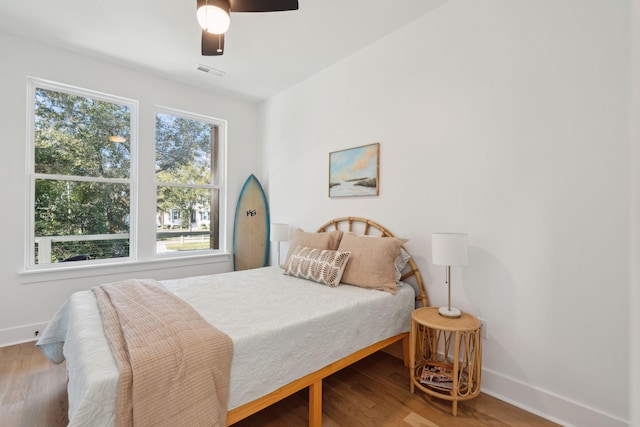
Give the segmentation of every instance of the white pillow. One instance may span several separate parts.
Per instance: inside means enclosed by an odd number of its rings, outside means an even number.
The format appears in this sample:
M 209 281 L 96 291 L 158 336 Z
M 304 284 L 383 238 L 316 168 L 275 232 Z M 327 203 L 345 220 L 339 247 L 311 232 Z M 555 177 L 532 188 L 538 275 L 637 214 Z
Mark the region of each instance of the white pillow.
M 404 249 L 405 248 L 400 248 L 400 251 L 394 262 L 394 266 L 396 278 L 396 281 L 399 282 L 402 276 L 402 271 L 405 267 L 411 257 Z

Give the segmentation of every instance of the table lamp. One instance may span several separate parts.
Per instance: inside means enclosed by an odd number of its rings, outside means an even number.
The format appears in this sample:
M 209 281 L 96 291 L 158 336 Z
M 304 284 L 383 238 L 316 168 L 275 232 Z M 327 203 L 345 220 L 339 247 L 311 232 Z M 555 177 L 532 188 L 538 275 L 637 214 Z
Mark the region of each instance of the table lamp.
M 289 225 L 281 223 L 272 223 L 271 225 L 270 240 L 277 242 L 278 265 L 280 265 L 280 243 L 284 242 L 289 240 Z
M 455 318 L 460 317 L 461 313 L 459 309 L 451 307 L 451 266 L 468 265 L 468 250 L 467 235 L 460 233 L 434 233 L 432 236 L 432 260 L 434 265 L 444 265 L 447 267 L 446 274 L 446 282 L 448 286 L 448 307 L 439 307 L 439 314 L 446 317 Z

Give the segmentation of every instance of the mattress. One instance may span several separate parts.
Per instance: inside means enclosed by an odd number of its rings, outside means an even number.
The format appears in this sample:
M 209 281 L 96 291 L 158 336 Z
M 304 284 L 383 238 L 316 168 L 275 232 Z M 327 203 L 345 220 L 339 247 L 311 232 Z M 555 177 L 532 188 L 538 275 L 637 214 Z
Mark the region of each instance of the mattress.
M 228 409 L 233 409 L 267 394 L 294 380 L 317 370 L 371 344 L 409 330 L 411 312 L 414 308 L 415 294 L 411 285 L 400 284 L 397 295 L 346 285 L 332 288 L 310 281 L 285 275 L 279 267 L 267 267 L 259 269 L 165 281 L 161 282 L 167 289 L 191 305 L 209 322 L 230 336 L 234 343 Z M 93 291 L 82 291 L 72 295 L 50 323 L 38 344 L 51 357 L 60 359 L 58 341 L 65 341 L 63 350 L 69 373 L 69 426 L 113 426 L 115 419 L 115 403 L 118 380 L 118 370 L 103 332 L 102 323 Z

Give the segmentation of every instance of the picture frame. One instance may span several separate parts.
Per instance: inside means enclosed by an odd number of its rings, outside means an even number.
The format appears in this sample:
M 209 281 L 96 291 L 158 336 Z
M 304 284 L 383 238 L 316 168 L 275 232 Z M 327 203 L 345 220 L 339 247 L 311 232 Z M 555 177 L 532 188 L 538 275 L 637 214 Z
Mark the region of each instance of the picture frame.
M 374 144 L 365 145 L 329 153 L 329 173 L 328 192 L 330 198 L 341 197 L 374 196 L 379 196 L 379 180 L 380 146 L 379 142 Z

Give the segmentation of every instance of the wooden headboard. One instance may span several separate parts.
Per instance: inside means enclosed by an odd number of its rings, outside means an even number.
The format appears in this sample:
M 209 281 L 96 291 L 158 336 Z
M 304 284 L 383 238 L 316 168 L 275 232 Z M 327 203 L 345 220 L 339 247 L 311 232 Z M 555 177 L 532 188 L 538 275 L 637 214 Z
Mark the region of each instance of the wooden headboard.
M 341 217 L 332 220 L 319 227 L 317 232 L 324 232 L 334 230 L 339 230 L 357 233 L 364 235 L 368 235 L 384 237 L 395 237 L 386 228 L 371 220 L 359 217 Z M 428 307 L 428 300 L 425 289 L 423 280 L 420 272 L 412 257 L 411 257 L 402 273 L 401 281 L 405 281 L 412 277 L 416 282 L 414 287 L 417 291 L 416 300 L 421 302 L 424 307 Z

